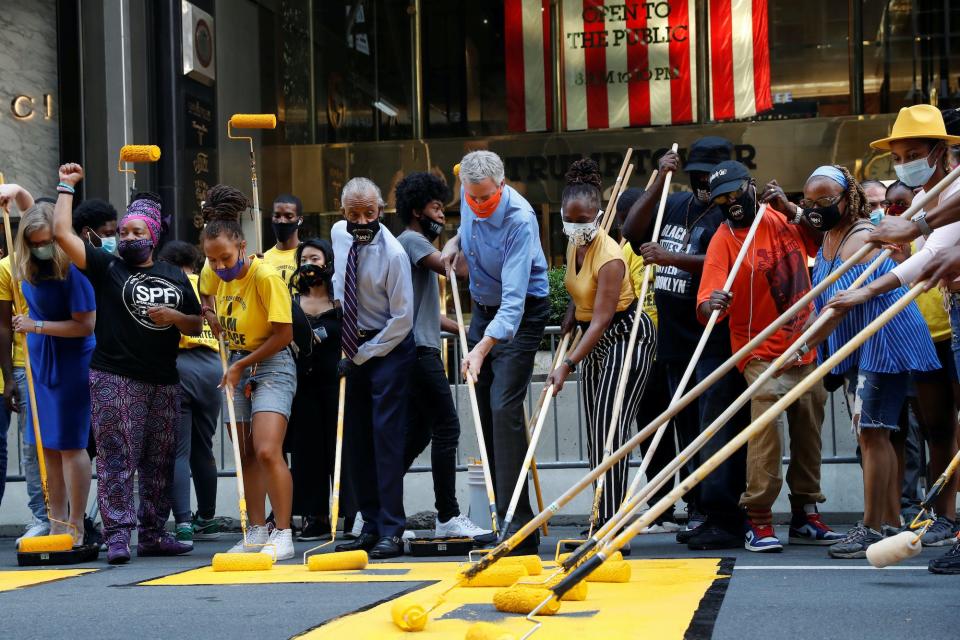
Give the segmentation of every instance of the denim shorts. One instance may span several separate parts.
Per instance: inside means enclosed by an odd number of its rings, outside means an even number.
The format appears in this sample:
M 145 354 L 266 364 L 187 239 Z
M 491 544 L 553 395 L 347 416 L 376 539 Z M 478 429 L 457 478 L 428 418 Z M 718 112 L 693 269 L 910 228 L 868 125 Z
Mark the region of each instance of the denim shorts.
M 960 294 L 951 294 L 949 298 L 949 316 L 952 332 L 951 346 L 953 352 L 955 369 L 960 376 Z
M 852 369 L 845 374 L 847 395 L 851 405 L 853 414 L 853 432 L 858 435 L 862 429 L 882 428 L 897 431 L 902 408 L 907 398 L 909 374 L 905 372 L 899 373 L 879 373 Z
M 291 408 L 297 385 L 296 365 L 289 349 L 284 349 L 270 357 L 244 370 L 233 396 L 236 419 L 238 423 L 250 423 L 254 414 L 262 412 L 270 412 L 279 414 L 289 419 Z M 224 425 L 229 424 L 229 415 L 225 398 L 222 409 L 222 420 Z M 246 353 L 231 352 L 230 359 L 231 364 L 246 356 Z

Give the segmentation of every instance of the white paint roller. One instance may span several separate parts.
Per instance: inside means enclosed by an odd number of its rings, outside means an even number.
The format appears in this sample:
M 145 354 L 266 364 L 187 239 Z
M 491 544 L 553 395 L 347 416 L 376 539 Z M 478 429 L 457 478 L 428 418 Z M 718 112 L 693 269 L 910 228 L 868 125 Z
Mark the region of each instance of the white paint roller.
M 869 546 L 866 551 L 866 557 L 873 567 L 882 568 L 896 564 L 906 559 L 917 555 L 922 551 L 921 536 L 911 531 L 906 531 L 884 539 Z

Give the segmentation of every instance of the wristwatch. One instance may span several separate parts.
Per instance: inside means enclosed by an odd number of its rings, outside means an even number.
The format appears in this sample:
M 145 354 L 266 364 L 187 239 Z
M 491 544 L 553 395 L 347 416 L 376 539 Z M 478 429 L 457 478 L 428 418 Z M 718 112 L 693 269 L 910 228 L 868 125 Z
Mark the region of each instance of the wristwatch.
M 924 238 L 928 238 L 934 232 L 925 219 L 926 215 L 926 211 L 921 211 L 920 213 L 913 217 L 912 221 L 916 224 Z
M 795 225 L 800 224 L 802 217 L 803 213 L 803 209 L 801 207 L 797 206 L 796 212 L 792 219 L 788 219 L 788 223 Z
M 564 358 L 563 363 L 567 365 L 571 372 L 575 372 L 576 370 L 577 365 L 569 358 Z
M 35 334 L 41 334 L 44 324 L 45 323 L 41 320 L 37 320 L 39 321 L 35 321 L 35 325 L 34 330 Z

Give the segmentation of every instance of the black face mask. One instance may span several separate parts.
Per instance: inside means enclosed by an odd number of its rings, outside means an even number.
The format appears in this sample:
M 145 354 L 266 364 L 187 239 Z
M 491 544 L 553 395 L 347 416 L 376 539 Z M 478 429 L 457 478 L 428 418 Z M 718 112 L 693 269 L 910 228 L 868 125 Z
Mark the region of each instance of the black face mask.
M 709 180 L 705 178 L 693 175 L 690 175 L 690 186 L 697 200 L 702 203 L 708 203 L 710 199 Z
M 724 217 L 735 227 L 743 227 L 751 224 L 756 214 L 756 203 L 751 189 L 747 189 L 736 201 L 717 206 L 719 206 Z
M 355 242 L 362 244 L 370 244 L 380 229 L 380 222 L 378 218 L 373 221 L 361 224 L 348 221 L 346 227 L 347 231 L 353 236 Z
M 278 242 L 283 243 L 290 239 L 297 230 L 301 223 L 299 222 L 282 223 L 278 222 L 272 222 L 272 227 Z
M 303 293 L 307 292 L 310 288 L 322 284 L 326 284 L 328 288 L 333 274 L 333 268 L 331 264 L 327 264 L 322 267 L 312 264 L 307 263 L 300 266 L 294 274 L 291 280 L 297 290 Z
M 821 208 L 803 209 L 803 214 L 813 228 L 819 231 L 828 231 L 836 227 L 842 218 L 842 215 L 837 202 L 827 207 Z
M 421 217 L 419 220 L 422 233 L 431 242 L 437 238 L 445 227 L 440 223 L 425 217 Z

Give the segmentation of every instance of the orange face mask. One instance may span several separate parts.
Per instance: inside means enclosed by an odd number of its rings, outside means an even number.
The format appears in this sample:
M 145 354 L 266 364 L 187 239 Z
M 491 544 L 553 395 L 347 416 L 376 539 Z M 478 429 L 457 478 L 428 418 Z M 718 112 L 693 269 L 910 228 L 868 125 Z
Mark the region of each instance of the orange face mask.
M 484 219 L 490 217 L 498 207 L 502 196 L 503 187 L 501 185 L 494 194 L 483 203 L 478 203 L 466 190 L 464 194 L 468 205 L 478 218 Z

